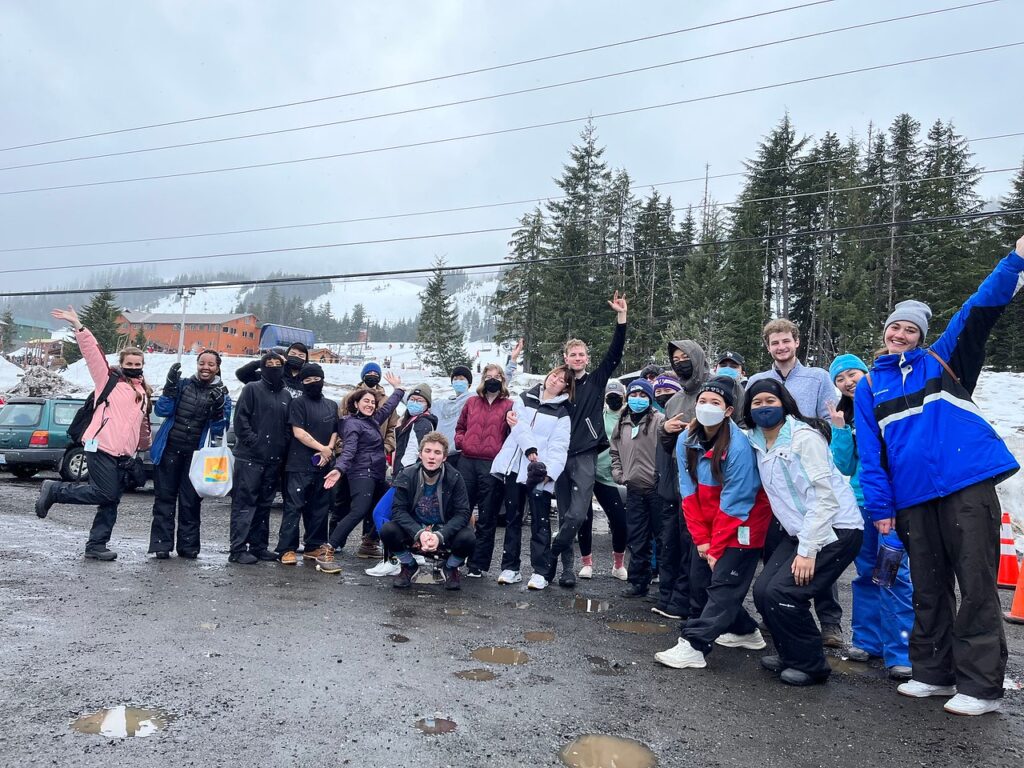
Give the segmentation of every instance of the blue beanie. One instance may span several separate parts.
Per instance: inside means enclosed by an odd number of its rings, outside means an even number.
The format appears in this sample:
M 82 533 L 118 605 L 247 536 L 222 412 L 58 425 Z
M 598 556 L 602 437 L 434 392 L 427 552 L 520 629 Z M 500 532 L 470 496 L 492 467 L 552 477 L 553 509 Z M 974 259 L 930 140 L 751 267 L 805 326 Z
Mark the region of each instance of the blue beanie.
M 654 389 L 651 383 L 643 378 L 638 378 L 629 384 L 627 391 L 627 396 L 634 393 L 636 391 L 642 391 L 653 404 L 654 400 Z
M 836 357 L 831 364 L 829 370 L 830 376 L 834 384 L 836 377 L 847 370 L 860 370 L 868 374 L 868 369 L 866 365 L 858 356 L 848 353 Z
M 377 363 L 372 361 L 365 364 L 361 372 L 361 379 L 365 379 L 366 375 L 370 373 L 376 373 L 379 378 L 382 374 L 381 366 Z

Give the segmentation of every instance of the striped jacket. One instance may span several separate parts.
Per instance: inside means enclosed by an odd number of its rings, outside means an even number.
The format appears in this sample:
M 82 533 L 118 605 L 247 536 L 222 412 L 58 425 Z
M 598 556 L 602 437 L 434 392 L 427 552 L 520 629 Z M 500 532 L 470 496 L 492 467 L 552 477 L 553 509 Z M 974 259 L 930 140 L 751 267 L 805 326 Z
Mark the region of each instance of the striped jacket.
M 873 521 L 893 517 L 898 510 L 948 495 L 984 480 L 1005 478 L 1020 468 L 1016 460 L 970 398 L 984 362 L 985 343 L 992 328 L 1023 281 L 1024 259 L 1013 251 L 1002 260 L 957 313 L 929 351 L 919 347 L 900 355 L 882 355 L 858 385 L 854 398 L 857 445 L 860 457 L 860 480 L 868 514 Z M 956 378 L 952 377 L 932 352 L 948 364 Z

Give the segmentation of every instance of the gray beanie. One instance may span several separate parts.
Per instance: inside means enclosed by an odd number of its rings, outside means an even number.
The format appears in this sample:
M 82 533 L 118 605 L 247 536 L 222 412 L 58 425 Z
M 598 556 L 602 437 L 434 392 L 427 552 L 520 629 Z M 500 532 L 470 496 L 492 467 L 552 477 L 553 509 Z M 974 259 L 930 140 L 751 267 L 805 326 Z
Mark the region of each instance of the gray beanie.
M 930 307 L 922 302 L 914 300 L 906 300 L 896 304 L 894 309 L 885 322 L 884 329 L 896 321 L 911 322 L 921 330 L 922 340 L 928 335 L 928 324 L 932 314 Z
M 626 392 L 625 386 L 617 379 L 611 378 L 607 383 L 605 391 L 605 395 L 612 393 L 616 393 L 625 398 Z

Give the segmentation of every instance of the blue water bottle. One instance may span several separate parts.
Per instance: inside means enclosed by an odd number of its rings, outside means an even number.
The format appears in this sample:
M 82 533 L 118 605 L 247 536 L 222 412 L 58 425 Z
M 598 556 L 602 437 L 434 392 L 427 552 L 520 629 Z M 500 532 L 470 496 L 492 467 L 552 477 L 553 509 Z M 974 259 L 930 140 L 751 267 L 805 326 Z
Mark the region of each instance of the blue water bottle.
M 905 553 L 902 543 L 894 532 L 879 537 L 879 546 L 876 564 L 872 574 L 872 582 L 876 585 L 883 588 L 890 588 L 894 584 Z

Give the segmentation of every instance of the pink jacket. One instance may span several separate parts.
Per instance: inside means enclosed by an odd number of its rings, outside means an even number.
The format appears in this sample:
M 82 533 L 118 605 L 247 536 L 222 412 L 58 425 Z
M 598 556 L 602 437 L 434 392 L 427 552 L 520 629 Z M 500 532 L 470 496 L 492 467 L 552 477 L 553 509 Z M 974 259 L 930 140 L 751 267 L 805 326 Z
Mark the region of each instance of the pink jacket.
M 85 442 L 97 437 L 99 450 L 113 456 L 134 456 L 139 447 L 141 437 L 148 421 L 148 400 L 141 380 L 135 383 L 122 379 L 115 385 L 106 402 L 97 408 L 88 427 L 82 436 Z M 98 398 L 109 378 L 110 369 L 105 357 L 95 338 L 88 329 L 76 330 L 76 338 L 94 384 L 94 397 Z M 137 400 L 137 394 L 142 394 L 141 402 Z

